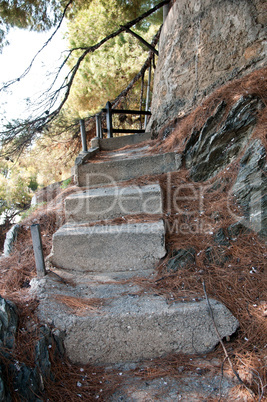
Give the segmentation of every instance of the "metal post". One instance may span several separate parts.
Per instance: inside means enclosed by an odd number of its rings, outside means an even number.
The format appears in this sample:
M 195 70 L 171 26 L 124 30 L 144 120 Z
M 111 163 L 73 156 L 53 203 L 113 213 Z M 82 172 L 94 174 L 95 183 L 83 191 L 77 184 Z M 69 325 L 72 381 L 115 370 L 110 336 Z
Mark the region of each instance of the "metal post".
M 45 266 L 43 252 L 41 237 L 40 228 L 39 224 L 33 224 L 35 225 L 31 225 L 31 233 L 35 258 L 36 268 L 37 272 L 37 276 L 38 278 L 43 277 L 46 275 L 46 271 Z
M 106 114 L 107 130 L 107 136 L 108 138 L 112 138 L 113 136 L 112 118 L 111 103 L 109 101 L 108 101 L 106 105 L 106 110 L 107 110 Z
M 96 136 L 99 138 L 103 138 L 102 128 L 101 121 L 101 114 L 99 113 L 100 114 L 96 114 Z
M 150 65 L 148 79 L 147 91 L 146 100 L 146 106 L 145 110 L 148 111 L 149 109 L 150 93 L 151 76 L 151 72 L 152 68 L 151 67 L 151 63 Z M 145 118 L 144 127 L 146 129 L 148 117 L 146 114 Z
M 163 6 L 163 23 L 164 23 L 166 19 L 170 9 L 170 4 L 167 4 Z
M 102 121 L 102 110 L 99 114 L 99 131 L 100 137 L 102 140 L 103 136 Z
M 100 138 L 99 127 L 99 116 L 100 115 L 96 114 L 96 137 L 99 138 Z
M 88 152 L 87 146 L 86 137 L 85 122 L 83 118 L 82 120 L 81 118 L 80 123 L 81 136 L 82 142 L 82 151 L 84 152 Z

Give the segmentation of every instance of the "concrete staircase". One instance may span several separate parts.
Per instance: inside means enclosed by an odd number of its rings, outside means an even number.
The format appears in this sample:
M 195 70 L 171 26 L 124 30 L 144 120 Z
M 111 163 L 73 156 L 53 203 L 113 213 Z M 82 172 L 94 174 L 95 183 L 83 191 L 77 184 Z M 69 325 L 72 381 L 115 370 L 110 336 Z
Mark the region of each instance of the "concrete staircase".
M 162 218 L 151 222 L 113 224 L 107 223 L 99 225 L 91 223 L 95 221 L 109 220 L 126 215 L 151 214 L 158 215 L 163 213 L 161 189 L 159 185 L 139 187 L 111 187 L 87 190 L 81 193 L 77 193 L 67 198 L 65 202 L 66 217 L 69 221 L 56 232 L 53 238 L 53 252 L 50 258 L 51 263 L 58 268 L 93 274 L 108 274 L 119 279 L 124 278 L 138 274 L 147 275 L 152 273 L 156 263 L 166 254 L 165 245 L 165 231 Z
M 97 188 L 89 188 L 68 197 L 65 203 L 65 208 L 67 223 L 53 235 L 53 250 L 50 258 L 51 272 L 43 278 L 32 281 L 32 289 L 37 292 L 39 300 L 39 316 L 42 321 L 50 323 L 65 334 L 64 342 L 67 354 L 74 363 L 85 363 L 102 364 L 144 360 L 159 357 L 172 352 L 195 353 L 205 353 L 213 349 L 218 340 L 208 306 L 205 300 L 168 304 L 164 297 L 143 291 L 138 281 L 140 277 L 153 276 L 156 266 L 165 255 L 165 232 L 163 218 L 163 199 L 159 184 L 144 186 L 124 186 L 116 182 L 144 174 L 153 174 L 177 170 L 179 157 L 173 154 L 146 156 L 143 149 L 138 153 L 136 149 L 111 151 L 109 155 L 110 161 L 99 162 L 90 161 L 77 164 L 76 169 L 77 180 L 80 185 L 91 184 L 101 186 Z M 210 300 L 215 321 L 221 337 L 229 336 L 237 330 L 238 323 L 227 308 L 215 300 Z M 104 187 L 106 175 L 112 177 L 113 186 Z M 131 217 L 131 223 L 123 222 L 126 215 Z M 119 220 L 116 224 L 113 219 Z
M 106 185 L 117 185 L 117 183 L 137 178 L 144 175 L 155 175 L 179 170 L 182 164 L 181 155 L 174 152 L 159 154 L 150 154 L 148 145 L 138 146 L 137 139 L 134 140 L 130 138 L 135 136 L 122 137 L 98 140 L 93 143 L 93 147 L 86 153 L 81 153 L 77 158 L 73 174 L 77 185 L 83 187 L 88 187 Z M 105 149 L 109 150 L 107 160 L 93 159 L 100 151 Z M 138 141 L 142 143 L 147 137 L 147 133 L 138 135 Z M 127 147 L 127 143 L 136 145 L 132 148 Z M 108 147 L 108 141 L 112 142 Z M 129 138 L 126 142 L 125 138 Z M 116 149 L 117 146 L 120 150 Z

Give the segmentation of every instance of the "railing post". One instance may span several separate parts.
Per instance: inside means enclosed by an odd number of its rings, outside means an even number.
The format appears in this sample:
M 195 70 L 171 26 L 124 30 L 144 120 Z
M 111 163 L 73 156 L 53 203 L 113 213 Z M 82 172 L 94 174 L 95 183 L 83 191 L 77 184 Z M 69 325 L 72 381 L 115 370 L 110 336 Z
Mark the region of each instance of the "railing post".
M 108 135 L 107 136 L 108 138 L 112 138 L 113 136 L 112 118 L 111 103 L 108 101 L 106 105 L 106 110 L 107 110 L 106 114 L 107 132 Z
M 85 122 L 83 118 L 82 120 L 81 118 L 80 123 L 81 136 L 82 142 L 82 151 L 84 152 L 88 152 L 87 146 L 86 137 Z
M 35 224 L 31 225 L 31 233 L 33 245 L 35 260 L 37 273 L 37 277 L 40 278 L 45 276 L 46 274 L 43 252 L 41 237 L 40 228 L 39 224 Z
M 150 94 L 151 75 L 151 69 L 152 71 L 151 63 L 149 69 L 148 82 L 147 87 L 146 102 L 146 106 L 145 110 L 147 111 L 149 110 Z M 145 117 L 144 128 L 146 129 L 148 118 L 147 114 Z
M 103 138 L 102 128 L 101 121 L 101 113 L 97 114 L 96 115 L 96 133 L 98 138 Z

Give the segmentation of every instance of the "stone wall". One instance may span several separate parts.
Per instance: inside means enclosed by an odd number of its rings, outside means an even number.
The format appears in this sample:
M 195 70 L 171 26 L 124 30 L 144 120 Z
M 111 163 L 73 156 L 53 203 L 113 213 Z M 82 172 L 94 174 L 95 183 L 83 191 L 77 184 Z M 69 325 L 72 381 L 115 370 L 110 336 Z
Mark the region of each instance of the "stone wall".
M 266 58 L 267 44 L 266 38 L 267 14 L 267 0 L 180 0 L 175 2 L 170 11 L 164 24 L 160 39 L 159 55 L 154 82 L 154 87 L 152 105 L 152 117 L 148 127 L 155 134 L 172 120 L 187 113 L 201 102 L 204 97 L 220 86 L 228 81 L 242 76 L 267 64 Z

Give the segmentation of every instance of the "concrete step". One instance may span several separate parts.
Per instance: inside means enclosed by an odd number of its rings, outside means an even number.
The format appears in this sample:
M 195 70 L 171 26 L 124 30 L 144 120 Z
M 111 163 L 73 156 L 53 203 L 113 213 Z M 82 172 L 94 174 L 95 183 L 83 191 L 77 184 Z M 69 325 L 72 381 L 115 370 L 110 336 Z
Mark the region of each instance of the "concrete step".
M 118 218 L 122 216 L 140 214 L 162 214 L 163 212 L 161 188 L 159 184 L 154 185 L 119 187 L 118 186 L 101 188 L 91 189 L 78 193 L 73 194 L 66 198 L 65 203 L 65 212 L 66 220 L 78 222 L 87 221 L 93 221 Z
M 163 220 L 154 222 L 142 223 L 136 223 L 117 225 L 89 226 L 85 224 L 67 224 L 61 227 L 53 236 L 53 246 L 52 253 L 49 258 L 52 265 L 68 270 L 74 270 L 77 272 L 85 272 L 93 274 L 113 274 L 117 273 L 119 277 L 131 276 L 139 274 L 147 274 L 151 273 L 160 259 L 166 254 L 165 245 L 165 230 Z
M 125 147 L 125 146 L 134 145 L 151 139 L 151 135 L 150 131 L 145 133 L 138 133 L 131 135 L 126 135 L 117 137 L 100 139 L 96 137 L 91 140 L 91 144 L 92 148 L 96 147 L 100 150 L 107 151 L 113 150 Z
M 228 371 L 224 370 L 223 377 L 221 371 L 222 363 L 220 359 L 202 355 L 192 357 L 183 355 L 179 358 L 177 355 L 172 358 L 174 362 L 176 357 L 176 365 L 168 363 L 168 358 L 146 360 L 145 362 L 111 364 L 107 366 L 106 371 L 112 373 L 115 371 L 120 377 L 120 384 L 112 395 L 108 398 L 108 402 L 116 402 L 120 401 L 129 402 L 150 402 L 154 401 L 159 402 L 175 402 L 226 401 L 237 401 L 241 402 L 237 395 L 241 393 L 237 391 L 237 379 Z M 154 375 L 157 373 L 161 375 Z
M 214 326 L 208 305 L 206 300 L 168 303 L 164 297 L 151 293 L 142 292 L 139 286 L 129 282 L 124 284 L 117 282 L 103 283 L 86 281 L 86 276 L 78 284 L 67 287 L 62 282 L 56 281 L 48 275 L 44 279 L 31 281 L 32 291 L 36 291 L 40 302 L 38 312 L 41 321 L 51 322 L 58 329 L 66 333 L 64 341 L 67 354 L 72 362 L 84 364 L 90 363 L 99 364 L 140 361 L 160 357 L 170 353 L 202 354 L 211 351 L 219 341 Z M 214 319 L 221 338 L 232 335 L 238 327 L 238 322 L 227 308 L 218 301 L 210 299 L 210 303 Z M 75 296 L 77 300 L 77 308 L 73 310 Z M 94 307 L 90 308 L 90 299 Z
M 75 165 L 75 171 L 74 173 L 76 184 L 80 186 L 87 187 L 99 185 L 115 185 L 119 182 L 136 178 L 145 175 L 153 175 L 160 174 L 172 171 L 178 171 L 181 167 L 181 155 L 172 152 L 163 154 L 151 155 L 139 155 L 129 151 L 129 155 L 125 152 L 120 155 L 119 153 L 115 154 L 114 157 L 107 161 L 101 162 L 89 162 L 79 165 Z

